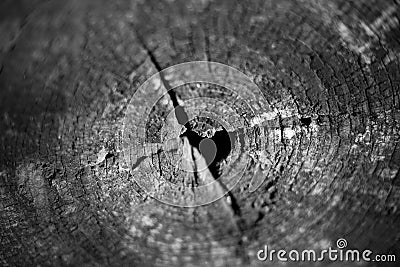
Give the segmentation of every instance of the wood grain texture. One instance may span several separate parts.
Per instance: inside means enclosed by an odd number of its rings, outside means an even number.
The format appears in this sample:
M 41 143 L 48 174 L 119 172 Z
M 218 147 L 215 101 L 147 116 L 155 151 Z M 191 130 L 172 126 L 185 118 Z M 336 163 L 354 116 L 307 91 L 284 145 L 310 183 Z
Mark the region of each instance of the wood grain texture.
M 257 261 L 256 252 L 266 244 L 275 249 L 319 249 L 344 236 L 352 248 L 369 249 L 380 254 L 395 254 L 400 260 L 400 144 L 400 89 L 400 6 L 398 1 L 290 1 L 167 0 L 125 1 L 36 1 L 2 1 L 0 11 L 0 266 L 276 266 L 280 264 Z M 240 182 L 231 192 L 240 210 L 239 219 L 231 215 L 225 199 L 198 208 L 178 208 L 163 204 L 147 196 L 134 179 L 140 179 L 126 167 L 121 149 L 123 122 L 127 106 L 138 87 L 159 69 L 194 60 L 216 61 L 234 67 L 248 75 L 259 87 L 273 112 L 252 122 L 266 122 L 268 126 L 242 129 L 243 136 L 256 136 L 249 151 L 254 150 L 254 157 Z M 263 182 L 255 192 L 250 192 L 250 182 L 255 172 Z M 351 264 L 323 262 L 320 266 L 352 266 Z M 178 97 L 185 100 L 185 90 L 176 90 Z M 380 266 L 385 264 L 368 263 L 364 266 Z M 149 134 L 158 127 L 149 125 Z

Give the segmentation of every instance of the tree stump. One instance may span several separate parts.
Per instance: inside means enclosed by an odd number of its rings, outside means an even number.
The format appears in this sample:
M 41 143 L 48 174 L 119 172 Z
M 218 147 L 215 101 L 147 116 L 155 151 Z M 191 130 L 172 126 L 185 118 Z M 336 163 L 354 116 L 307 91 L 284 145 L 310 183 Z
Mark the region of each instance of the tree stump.
M 66 1 L 7 0 L 0 3 L 0 191 L 0 262 L 3 266 L 280 266 L 285 262 L 261 262 L 256 253 L 266 245 L 272 249 L 320 250 L 330 246 L 335 247 L 339 237 L 347 240 L 349 249 L 370 250 L 375 254 L 393 254 L 400 258 L 400 144 L 400 67 L 400 6 L 398 1 L 263 1 L 164 0 Z M 164 158 L 156 153 L 146 154 L 148 161 L 159 167 L 146 172 L 138 172 L 128 165 L 124 153 L 124 123 L 138 88 L 153 75 L 171 66 L 192 61 L 218 62 L 230 66 L 246 75 L 259 89 L 265 101 L 242 107 L 236 95 L 222 94 L 223 89 L 204 84 L 185 85 L 172 89 L 173 95 L 165 95 L 166 110 L 156 105 L 146 123 L 146 140 L 157 143 L 166 111 L 196 97 L 215 97 L 221 104 L 199 100 L 198 106 L 209 104 L 223 114 L 230 107 L 240 116 L 231 123 L 242 120 L 247 127 L 222 131 L 221 126 L 207 120 L 190 121 L 186 126 L 193 130 L 174 143 L 177 149 L 187 149 L 188 167 L 197 159 L 208 166 L 198 179 L 211 179 L 231 171 L 228 160 L 234 152 L 247 162 L 240 181 L 227 191 L 223 184 L 215 184 L 213 193 L 223 192 L 223 197 L 206 205 L 191 207 L 177 207 L 160 202 L 143 189 L 140 182 L 152 175 L 176 177 Z M 354 262 L 288 262 L 285 266 L 354 266 Z M 227 135 L 244 144 L 235 152 L 227 142 Z M 393 263 L 364 262 L 364 266 L 397 266 Z M 215 141 L 216 148 L 208 148 L 203 139 Z M 195 183 L 194 173 L 189 173 L 184 182 Z M 262 112 L 256 116 L 252 113 L 257 105 Z M 208 160 L 206 153 L 213 154 L 218 160 Z M 237 94 L 247 95 L 236 87 Z

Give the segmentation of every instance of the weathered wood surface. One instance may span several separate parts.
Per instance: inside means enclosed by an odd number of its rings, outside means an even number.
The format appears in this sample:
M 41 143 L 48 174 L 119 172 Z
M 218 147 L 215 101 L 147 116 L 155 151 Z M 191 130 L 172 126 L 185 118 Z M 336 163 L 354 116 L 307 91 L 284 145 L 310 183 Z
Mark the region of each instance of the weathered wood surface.
M 0 266 L 63 265 L 90 266 L 148 266 L 213 265 L 217 266 L 268 265 L 257 260 L 255 253 L 266 244 L 273 248 L 306 249 L 323 247 L 345 237 L 351 247 L 400 256 L 400 171 L 400 101 L 399 97 L 400 75 L 400 6 L 398 1 L 211 1 L 207 0 L 173 1 L 53 1 L 12 0 L 0 2 L 0 193 Z M 168 206 L 146 196 L 125 164 L 121 150 L 122 128 L 126 107 L 136 89 L 159 68 L 195 60 L 206 60 L 224 63 L 242 71 L 254 80 L 277 113 L 269 132 L 257 137 L 266 143 L 265 153 L 252 161 L 241 182 L 231 192 L 240 211 L 233 220 L 225 199 L 197 208 L 180 208 Z M 249 181 L 255 171 L 265 182 L 253 193 L 249 193 Z M 331 263 L 331 266 L 341 266 L 345 263 Z

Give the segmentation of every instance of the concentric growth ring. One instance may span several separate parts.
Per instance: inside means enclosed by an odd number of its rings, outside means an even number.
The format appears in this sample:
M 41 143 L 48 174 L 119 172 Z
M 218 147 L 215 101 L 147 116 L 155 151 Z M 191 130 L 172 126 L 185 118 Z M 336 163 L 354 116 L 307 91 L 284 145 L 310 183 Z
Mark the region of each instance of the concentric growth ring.
M 260 116 L 269 109 L 261 91 L 245 74 L 231 67 L 220 63 L 197 61 L 172 66 L 152 76 L 138 88 L 128 106 L 124 123 L 123 142 L 124 158 L 131 169 L 135 180 L 150 196 L 164 203 L 176 206 L 191 207 L 207 204 L 217 200 L 222 197 L 238 183 L 250 160 L 247 152 L 252 145 L 251 136 L 244 136 L 243 131 L 251 126 L 251 121 Z M 155 141 L 148 137 L 148 122 L 153 110 L 158 110 L 160 105 L 164 105 L 169 112 L 164 114 L 159 138 Z M 188 126 L 193 122 L 194 128 L 206 125 L 208 120 L 219 126 L 207 130 L 208 136 L 202 137 L 196 133 L 189 133 Z M 177 90 L 186 89 L 179 100 L 179 106 L 172 107 L 168 90 Z M 222 171 L 218 172 L 211 169 L 212 164 L 216 165 L 216 158 L 224 160 L 224 167 Z M 184 87 L 190 84 L 197 84 L 195 97 L 186 97 L 191 93 Z M 186 124 L 182 125 L 177 109 L 184 109 Z M 208 92 L 203 94 L 204 85 L 209 85 L 213 87 L 212 93 Z M 220 146 L 223 138 L 229 140 L 226 145 Z M 217 134 L 215 128 L 222 130 Z

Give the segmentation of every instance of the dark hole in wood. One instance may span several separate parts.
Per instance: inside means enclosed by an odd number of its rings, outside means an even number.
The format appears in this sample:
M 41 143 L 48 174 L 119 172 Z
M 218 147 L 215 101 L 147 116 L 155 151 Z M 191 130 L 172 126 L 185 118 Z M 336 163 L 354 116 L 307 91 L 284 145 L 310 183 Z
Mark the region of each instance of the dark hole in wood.
M 311 120 L 312 121 L 310 117 L 302 117 L 301 119 L 300 117 L 300 121 L 302 125 L 303 126 L 307 126 L 307 127 L 311 124 Z
M 228 132 L 224 129 L 220 130 L 221 131 L 216 131 L 214 135 L 208 139 L 215 144 L 216 148 L 215 155 L 214 152 L 211 156 L 211 151 L 200 147 L 200 143 L 204 140 L 209 138 L 200 136 L 196 131 L 188 130 L 181 135 L 181 137 L 187 137 L 191 145 L 197 148 L 202 154 L 206 160 L 210 171 L 213 175 L 216 178 L 220 176 L 221 172 L 220 168 L 220 164 L 222 160 L 226 159 L 231 151 L 231 140 Z

